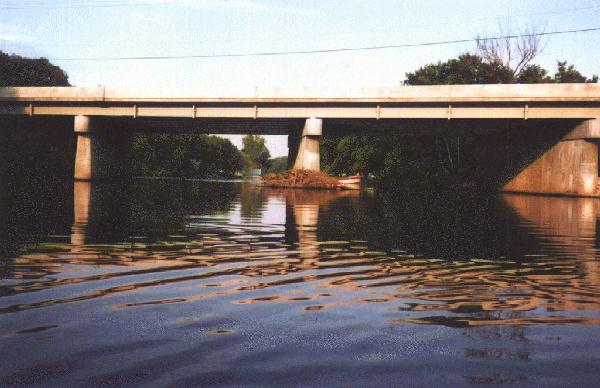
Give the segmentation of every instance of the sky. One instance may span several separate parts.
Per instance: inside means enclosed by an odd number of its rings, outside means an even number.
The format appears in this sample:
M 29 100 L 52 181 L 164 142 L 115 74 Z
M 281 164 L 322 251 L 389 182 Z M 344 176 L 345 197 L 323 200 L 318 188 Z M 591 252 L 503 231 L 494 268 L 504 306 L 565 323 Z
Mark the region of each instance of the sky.
M 0 51 L 31 57 L 46 57 L 66 71 L 72 84 L 78 86 L 100 85 L 138 90 L 201 95 L 217 93 L 235 95 L 236 91 L 246 91 L 256 89 L 311 87 L 325 88 L 397 86 L 403 82 L 405 74 L 429 63 L 446 60 L 476 49 L 474 42 L 377 50 L 269 56 L 158 59 L 154 60 L 111 60 L 107 58 L 238 54 L 397 45 L 457 40 L 499 35 L 500 26 L 508 26 L 515 34 L 530 29 L 548 32 L 600 27 L 600 0 L 494 0 L 437 0 L 404 1 L 378 0 L 194 0 L 0 0 Z M 600 73 L 600 31 L 549 36 L 545 40 L 545 49 L 535 62 L 554 72 L 557 60 L 567 60 L 588 76 Z M 267 144 L 273 156 L 287 155 L 286 136 L 267 137 Z M 232 136 L 232 141 L 241 148 L 241 136 Z

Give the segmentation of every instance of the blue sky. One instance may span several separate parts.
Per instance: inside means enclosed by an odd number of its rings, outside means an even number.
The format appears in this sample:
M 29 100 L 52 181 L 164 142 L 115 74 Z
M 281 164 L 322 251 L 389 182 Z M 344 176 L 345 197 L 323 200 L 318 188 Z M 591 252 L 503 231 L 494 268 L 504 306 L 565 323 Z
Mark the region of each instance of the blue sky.
M 0 50 L 27 56 L 46 56 L 67 71 L 73 84 L 79 86 L 103 85 L 155 91 L 181 92 L 198 94 L 219 92 L 233 94 L 237 91 L 258 88 L 313 86 L 332 87 L 390 86 L 402 83 L 405 73 L 428 63 L 455 57 L 464 51 L 475 51 L 474 43 L 367 51 L 260 57 L 214 58 L 142 61 L 63 61 L 69 58 L 101 58 L 112 57 L 246 53 L 272 51 L 306 50 L 441 41 L 497 34 L 499 24 L 509 24 L 514 32 L 520 32 L 529 26 L 547 31 L 600 27 L 600 0 L 545 1 L 504 0 L 488 1 L 394 1 L 322 0 L 318 1 L 212 0 L 0 0 Z M 600 74 L 600 32 L 553 35 L 546 40 L 546 49 L 535 61 L 553 71 L 557 60 L 566 59 L 587 75 Z M 274 156 L 287 154 L 287 142 L 285 137 L 268 138 L 268 145 Z M 240 145 L 240 137 L 233 137 L 234 142 Z

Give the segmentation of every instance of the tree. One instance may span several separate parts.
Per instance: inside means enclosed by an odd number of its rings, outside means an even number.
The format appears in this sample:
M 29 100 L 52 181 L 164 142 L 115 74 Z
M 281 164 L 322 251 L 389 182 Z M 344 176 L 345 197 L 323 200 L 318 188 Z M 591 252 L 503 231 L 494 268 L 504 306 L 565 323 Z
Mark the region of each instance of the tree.
M 482 57 L 474 54 L 466 53 L 461 55 L 456 59 L 426 65 L 411 73 L 406 73 L 406 79 L 405 84 L 410 85 L 468 84 L 497 83 L 569 83 L 580 82 L 597 83 L 599 77 L 595 75 L 589 78 L 583 75 L 572 65 L 568 65 L 566 61 L 557 61 L 557 71 L 553 77 L 549 76 L 547 70 L 536 64 L 527 64 L 516 76 L 514 71 L 501 64 L 489 63 Z
M 8 55 L 0 50 L 0 87 L 11 86 L 70 86 L 66 72 L 57 66 L 50 63 L 48 59 L 44 58 L 32 59 L 34 58 L 26 58 L 16 55 Z
M 382 152 L 387 148 L 385 139 L 379 136 L 343 136 L 339 138 L 329 139 L 322 142 L 322 161 L 326 170 L 334 174 L 343 174 L 350 175 L 358 172 L 364 175 L 370 172 L 381 170 L 383 161 L 381 157 Z
M 283 156 L 281 157 L 277 157 L 269 160 L 268 166 L 266 171 L 264 172 L 267 173 L 281 173 L 286 171 L 288 167 L 288 158 L 287 156 Z
M 548 75 L 548 71 L 542 68 L 540 65 L 531 64 L 526 66 L 515 79 L 516 83 L 528 84 L 537 83 L 550 83 L 555 81 Z
M 533 28 L 529 28 L 520 34 L 514 34 L 508 25 L 500 24 L 498 30 L 498 37 L 488 38 L 477 36 L 476 41 L 478 53 L 487 63 L 495 64 L 511 71 L 511 78 L 519 78 L 523 71 L 529 66 L 533 59 L 543 51 L 544 47 L 541 33 Z
M 242 154 L 229 140 L 215 136 L 210 136 L 203 134 L 136 134 L 133 141 L 133 174 L 139 176 L 171 176 L 195 178 L 212 178 L 231 177 L 243 169 Z
M 558 69 L 554 77 L 555 82 L 560 83 L 598 83 L 598 76 L 596 75 L 592 76 L 592 78 L 588 78 L 580 73 L 579 71 L 574 68 L 574 65 L 567 65 L 567 61 L 558 61 Z
M 406 73 L 406 79 L 405 84 L 412 85 L 455 84 L 484 84 L 507 83 L 512 82 L 512 71 L 501 64 L 485 62 L 483 58 L 477 55 L 466 53 L 461 55 L 456 59 L 452 59 L 445 62 L 440 62 L 423 66 L 413 73 Z
M 264 137 L 259 135 L 247 135 L 242 139 L 243 143 L 242 153 L 244 157 L 247 169 L 253 169 L 258 168 L 265 169 L 268 165 L 270 154 L 266 146 Z

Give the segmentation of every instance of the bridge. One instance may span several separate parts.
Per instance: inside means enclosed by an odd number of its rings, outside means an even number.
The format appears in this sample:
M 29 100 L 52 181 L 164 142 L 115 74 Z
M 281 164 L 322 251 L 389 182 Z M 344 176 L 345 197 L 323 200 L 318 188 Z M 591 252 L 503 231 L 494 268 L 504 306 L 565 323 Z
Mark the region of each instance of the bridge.
M 513 84 L 509 85 L 471 85 L 399 86 L 391 88 L 366 88 L 351 90 L 313 89 L 294 89 L 254 90 L 234 95 L 193 95 L 151 94 L 105 87 L 84 88 L 78 87 L 18 87 L 0 88 L 0 120 L 27 120 L 36 117 L 66 116 L 73 117 L 73 128 L 78 137 L 74 178 L 80 180 L 93 180 L 116 174 L 119 153 L 132 131 L 195 132 L 221 134 L 246 133 L 287 135 L 293 168 L 316 170 L 320 169 L 319 140 L 324 131 L 376 131 L 446 129 L 450 131 L 463 127 L 481 124 L 503 127 L 526 122 L 532 125 L 565 127 L 566 136 L 503 187 L 504 191 L 589 196 L 600 196 L 598 145 L 600 138 L 600 84 Z

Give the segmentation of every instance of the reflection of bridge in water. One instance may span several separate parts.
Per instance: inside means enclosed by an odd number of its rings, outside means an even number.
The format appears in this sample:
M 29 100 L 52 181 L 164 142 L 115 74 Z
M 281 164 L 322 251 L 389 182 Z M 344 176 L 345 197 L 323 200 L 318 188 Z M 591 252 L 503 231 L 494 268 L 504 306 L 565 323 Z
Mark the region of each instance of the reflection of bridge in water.
M 573 278 L 575 282 L 583 282 L 600 287 L 600 262 L 597 257 L 600 246 L 600 200 L 591 198 L 546 197 L 522 195 L 504 195 L 503 199 L 507 204 L 519 217 L 523 219 L 527 229 L 539 234 L 546 244 L 561 254 L 571 258 L 579 258 L 575 262 L 577 267 L 575 273 L 582 274 Z M 548 281 L 553 281 L 552 276 L 549 276 Z M 569 303 L 568 299 L 565 303 Z
M 76 246 L 81 246 L 86 244 L 118 241 L 127 238 L 127 232 L 129 220 L 129 211 L 126 191 L 123 187 L 116 184 L 102 184 L 85 181 L 75 181 L 73 185 L 73 222 L 71 230 L 71 245 Z
M 572 256 L 592 256 L 600 246 L 599 238 L 600 200 L 588 198 L 552 197 L 505 194 L 502 198 L 505 204 L 519 217 L 524 221 L 522 226 L 528 229 L 531 236 L 543 235 L 543 239 L 549 239 L 554 247 Z M 278 223 L 285 224 L 286 239 L 291 242 L 296 242 L 307 248 L 316 246 L 318 241 L 319 216 L 330 207 L 332 203 L 341 199 L 349 199 L 358 207 L 361 197 L 369 194 L 352 191 L 258 188 L 252 184 L 243 184 L 240 193 L 241 214 L 246 217 L 260 215 L 269 200 L 275 199 L 285 204 L 285 211 L 277 210 Z M 74 214 L 71 241 L 72 245 L 83 245 L 90 242 L 109 242 L 108 239 L 115 238 L 115 234 L 106 235 L 105 225 L 112 225 L 115 233 L 123 232 L 116 223 L 123 222 L 128 213 L 126 199 L 119 197 L 130 193 L 126 190 L 114 190 L 115 185 L 100 184 L 87 181 L 76 181 L 74 185 L 73 210 Z M 102 228 L 99 234 L 97 228 Z M 121 234 L 121 238 L 127 237 Z
M 74 199 L 73 201 L 74 217 L 71 235 L 71 245 L 76 246 L 86 245 L 87 240 L 87 229 L 90 218 L 90 209 L 93 205 L 91 200 L 92 188 L 91 182 L 74 182 Z
M 502 200 L 517 217 L 509 226 L 515 242 L 524 234 L 540 243 L 541 250 L 525 251 L 514 257 L 485 260 L 440 260 L 433 257 L 416 257 L 407 252 L 382 252 L 374 250 L 367 241 L 319 241 L 319 216 L 335 217 L 341 200 L 345 209 L 355 206 L 359 209 L 364 198 L 356 192 L 293 190 L 261 188 L 243 186 L 239 198 L 239 221 L 210 221 L 206 228 L 199 223 L 198 235 L 167 249 L 154 252 L 152 261 L 139 260 L 135 265 L 150 268 L 160 265 L 191 267 L 190 261 L 215 266 L 214 273 L 199 276 L 198 280 L 213 276 L 216 280 L 229 275 L 218 270 L 219 266 L 234 262 L 241 266 L 234 272 L 245 277 L 242 284 L 229 289 L 228 294 L 258 288 L 275 294 L 266 298 L 242 299 L 239 303 L 257 303 L 272 300 L 287 300 L 277 288 L 285 284 L 307 283 L 327 294 L 350 292 L 353 300 L 339 303 L 387 302 L 413 300 L 399 310 L 432 315 L 411 318 L 411 322 L 455 325 L 522 324 L 579 322 L 595 323 L 594 318 L 584 312 L 596 313 L 600 300 L 600 265 L 597 258 L 598 240 L 597 222 L 600 209 L 600 200 L 589 198 L 577 198 L 506 195 Z M 78 182 L 75 187 L 72 244 L 86 250 L 81 244 L 97 240 L 95 227 L 104 228 L 109 222 L 97 219 L 110 212 L 95 207 L 94 198 L 101 196 L 89 182 Z M 582 317 L 562 316 L 560 311 L 583 312 Z M 319 308 L 334 307 L 326 300 L 322 300 Z M 439 317 L 440 312 L 451 312 L 458 315 Z M 284 231 L 283 237 L 274 237 L 274 230 Z M 265 229 L 266 216 L 271 227 Z M 533 310 L 539 312 L 531 316 L 526 313 Z M 271 279 L 275 275 L 283 278 Z
M 243 218 L 254 220 L 261 220 L 260 216 L 269 199 L 275 199 L 284 203 L 285 207 L 277 211 L 278 222 L 285 225 L 287 239 L 291 242 L 297 242 L 309 251 L 317 246 L 317 229 L 319 218 L 320 208 L 326 208 L 334 201 L 343 198 L 351 198 L 357 201 L 359 196 L 358 191 L 320 190 L 295 190 L 268 188 L 259 189 L 253 184 L 242 184 L 240 194 L 240 211 Z M 88 244 L 92 242 L 114 242 L 113 238 L 123 239 L 128 236 L 115 237 L 120 233 L 126 233 L 128 209 L 124 209 L 128 201 L 120 196 L 129 194 L 128 190 L 124 190 L 117 185 L 86 181 L 76 181 L 74 184 L 73 209 L 74 216 L 71 237 L 71 244 L 77 246 Z M 112 230 L 107 230 L 107 226 L 112 226 Z
M 350 198 L 357 202 L 360 194 L 356 191 L 349 191 L 282 189 L 271 189 L 264 189 L 264 195 L 271 197 L 278 197 L 284 199 L 286 204 L 286 235 L 289 242 L 297 243 L 300 257 L 304 259 L 299 268 L 310 268 L 318 259 L 319 254 L 318 237 L 318 227 L 321 208 L 327 208 L 334 201 L 344 198 Z

